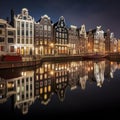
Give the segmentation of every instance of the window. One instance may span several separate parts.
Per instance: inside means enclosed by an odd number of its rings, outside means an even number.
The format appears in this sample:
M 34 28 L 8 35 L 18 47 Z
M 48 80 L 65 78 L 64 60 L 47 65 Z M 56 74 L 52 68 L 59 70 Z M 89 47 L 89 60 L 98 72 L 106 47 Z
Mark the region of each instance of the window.
M 4 28 L 4 25 L 0 24 L 0 28 Z
M 20 38 L 18 38 L 17 41 L 17 43 L 20 43 Z
M 26 27 L 28 27 L 28 23 L 26 23 Z
M 26 44 L 28 44 L 28 39 L 26 39 Z
M 61 33 L 59 33 L 59 37 L 61 38 Z
M 62 38 L 64 38 L 64 33 L 62 33 Z
M 41 30 L 40 32 L 40 36 L 43 36 L 43 32 Z
M 46 19 L 44 19 L 44 23 L 47 24 L 48 20 Z
M 56 37 L 58 37 L 58 32 L 56 32 Z
M 24 27 L 24 22 L 22 22 L 22 27 Z
M 47 37 L 47 32 L 44 32 L 44 37 Z
M 24 44 L 24 38 L 22 38 L 22 44 Z
M 17 34 L 20 35 L 20 30 L 17 30 Z
M 0 37 L 0 42 L 4 42 L 4 38 L 2 37 Z
M 51 31 L 51 26 L 48 26 L 48 31 Z
M 24 30 L 22 30 L 22 36 L 24 36 Z
M 47 30 L 47 25 L 44 25 L 44 30 Z
M 40 30 L 43 30 L 43 25 L 40 25 Z
M 8 43 L 14 43 L 14 39 L 12 38 L 8 38 Z
M 30 36 L 32 36 L 32 31 L 30 31 Z
M 32 29 L 32 22 L 30 25 L 30 29 Z
M 63 22 L 61 22 L 61 26 L 63 27 Z
M 10 46 L 10 52 L 14 52 L 14 46 Z
M 1 46 L 0 49 L 0 51 L 4 51 L 5 50 L 5 46 Z
M 32 44 L 32 38 L 30 38 L 30 44 Z
M 26 32 L 26 36 L 28 36 L 28 29 Z
M 13 31 L 8 31 L 8 35 L 14 35 Z
M 17 28 L 20 28 L 20 22 L 18 20 L 17 24 Z
M 0 30 L 0 34 L 2 34 L 2 30 Z

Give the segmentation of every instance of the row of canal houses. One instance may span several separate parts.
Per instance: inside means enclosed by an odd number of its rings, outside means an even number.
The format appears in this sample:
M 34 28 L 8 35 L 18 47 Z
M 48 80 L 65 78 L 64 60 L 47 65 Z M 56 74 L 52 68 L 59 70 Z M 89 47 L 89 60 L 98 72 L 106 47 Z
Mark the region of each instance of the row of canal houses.
M 33 17 L 29 15 L 28 9 L 24 8 L 23 8 L 20 14 L 16 15 L 15 15 L 13 10 L 11 10 L 11 20 L 7 19 L 7 20 L 0 19 L 0 55 L 7 54 L 19 54 L 23 56 L 34 56 L 38 57 L 46 55 L 71 55 L 89 53 L 94 53 L 98 52 L 101 53 L 116 52 L 120 52 L 120 40 L 115 38 L 113 33 L 108 30 L 105 33 L 101 28 L 101 26 L 98 26 L 93 30 L 86 31 L 85 25 L 84 24 L 79 28 L 76 26 L 72 25 L 68 28 L 65 21 L 65 19 L 62 15 L 59 19 L 58 22 L 54 23 L 51 20 L 47 15 L 41 16 L 40 20 L 36 22 L 34 18 Z

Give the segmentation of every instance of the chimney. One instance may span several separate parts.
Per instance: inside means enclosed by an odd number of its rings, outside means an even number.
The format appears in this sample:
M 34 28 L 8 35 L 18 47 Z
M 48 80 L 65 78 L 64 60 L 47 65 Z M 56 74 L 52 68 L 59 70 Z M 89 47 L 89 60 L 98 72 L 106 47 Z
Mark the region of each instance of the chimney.
M 14 28 L 14 11 L 15 10 L 11 9 L 11 23 L 10 23 Z
M 9 18 L 8 16 L 6 19 L 6 20 L 8 24 L 10 23 Z

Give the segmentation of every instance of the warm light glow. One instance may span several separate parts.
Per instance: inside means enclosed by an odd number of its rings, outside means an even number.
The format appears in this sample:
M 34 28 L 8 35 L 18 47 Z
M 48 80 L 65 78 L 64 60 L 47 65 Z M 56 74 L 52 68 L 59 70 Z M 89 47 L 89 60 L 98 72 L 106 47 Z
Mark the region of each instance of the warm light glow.
M 47 94 L 45 94 L 44 97 L 44 99 L 47 99 Z
M 40 88 L 40 94 L 44 93 L 43 92 L 43 88 Z
M 52 43 L 50 43 L 50 47 L 52 47 L 53 49 L 54 45 L 53 43 Z
M 51 90 L 51 86 L 49 84 L 48 88 L 48 92 L 52 91 Z
M 44 92 L 47 93 L 47 87 L 44 87 Z
M 1 83 L 0 87 L 2 88 L 3 86 Z
M 54 70 L 50 71 L 50 75 L 54 75 L 54 71 L 52 71 Z

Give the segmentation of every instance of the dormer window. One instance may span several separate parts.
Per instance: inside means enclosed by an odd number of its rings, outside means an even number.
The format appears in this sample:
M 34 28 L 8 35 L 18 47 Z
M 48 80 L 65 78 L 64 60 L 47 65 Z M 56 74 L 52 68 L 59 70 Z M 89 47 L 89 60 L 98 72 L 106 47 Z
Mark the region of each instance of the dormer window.
M 25 15 L 23 18 L 25 21 L 27 19 Z

